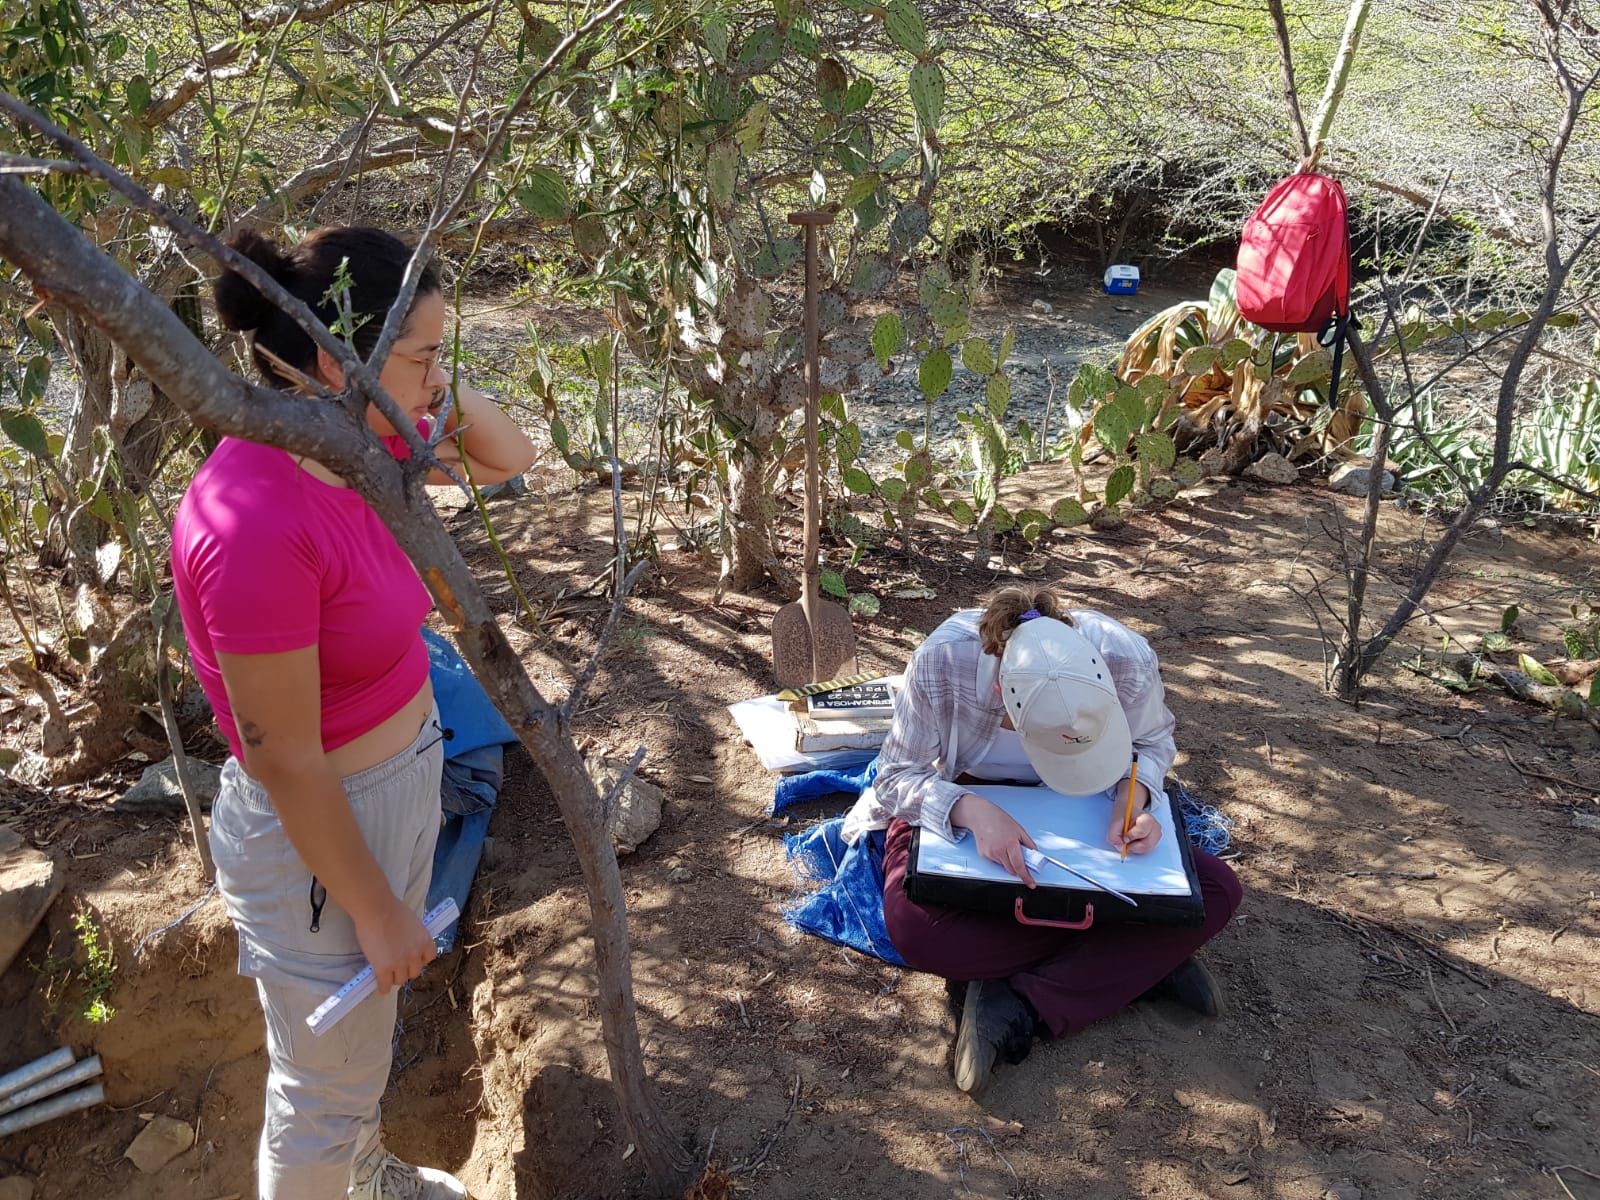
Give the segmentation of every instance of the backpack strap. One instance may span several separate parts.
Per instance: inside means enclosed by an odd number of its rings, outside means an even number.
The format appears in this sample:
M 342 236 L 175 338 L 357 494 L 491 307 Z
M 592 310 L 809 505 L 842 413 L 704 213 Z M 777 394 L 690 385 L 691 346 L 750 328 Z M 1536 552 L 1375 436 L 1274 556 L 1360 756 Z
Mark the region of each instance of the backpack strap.
M 1328 401 L 1330 407 L 1337 404 L 1338 390 L 1342 369 L 1343 352 L 1349 329 L 1361 329 L 1358 318 L 1351 311 L 1328 319 L 1318 334 L 1318 343 L 1325 348 L 1331 348 L 1332 356 Z

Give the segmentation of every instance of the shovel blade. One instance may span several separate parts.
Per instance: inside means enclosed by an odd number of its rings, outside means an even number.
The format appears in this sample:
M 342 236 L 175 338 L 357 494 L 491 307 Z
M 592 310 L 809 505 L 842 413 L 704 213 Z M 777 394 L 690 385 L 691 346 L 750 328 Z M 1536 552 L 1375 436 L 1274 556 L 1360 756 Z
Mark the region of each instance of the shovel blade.
M 848 613 L 837 605 L 822 603 L 816 606 L 814 626 L 807 621 L 802 602 L 796 601 L 782 607 L 775 616 L 772 624 L 774 674 L 781 687 L 789 687 L 855 673 L 856 665 L 854 632 Z

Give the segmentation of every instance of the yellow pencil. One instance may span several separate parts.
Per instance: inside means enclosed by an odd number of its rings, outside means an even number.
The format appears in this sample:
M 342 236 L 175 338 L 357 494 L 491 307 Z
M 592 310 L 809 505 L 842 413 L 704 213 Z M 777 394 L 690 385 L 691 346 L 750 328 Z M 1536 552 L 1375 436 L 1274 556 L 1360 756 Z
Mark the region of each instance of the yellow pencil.
M 1125 861 L 1127 853 L 1127 845 L 1126 840 L 1134 821 L 1133 806 L 1138 769 L 1138 760 L 1136 752 L 1132 762 L 1129 779 L 1123 833 L 1124 842 L 1121 848 L 1120 858 Z

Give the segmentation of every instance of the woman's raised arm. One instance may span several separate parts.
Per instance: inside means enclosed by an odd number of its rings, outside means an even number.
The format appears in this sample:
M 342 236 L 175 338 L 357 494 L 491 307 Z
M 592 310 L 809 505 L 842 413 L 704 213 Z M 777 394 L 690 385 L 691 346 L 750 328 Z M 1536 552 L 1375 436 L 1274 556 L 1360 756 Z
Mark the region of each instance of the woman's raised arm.
M 472 482 L 481 487 L 501 482 L 520 474 L 534 462 L 537 452 L 530 438 L 494 400 L 464 383 L 456 386 L 456 399 L 446 423 L 447 433 L 462 427 L 463 434 L 440 443 L 436 452 L 442 460 L 453 465 L 460 462 L 464 452 Z M 427 480 L 431 485 L 449 485 L 455 482 L 442 472 L 434 471 Z

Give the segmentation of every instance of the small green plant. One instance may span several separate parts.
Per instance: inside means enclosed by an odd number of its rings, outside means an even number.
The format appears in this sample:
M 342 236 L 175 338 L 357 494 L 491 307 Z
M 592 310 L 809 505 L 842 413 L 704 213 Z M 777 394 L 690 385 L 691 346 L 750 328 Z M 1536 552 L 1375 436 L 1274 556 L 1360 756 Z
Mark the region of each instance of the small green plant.
M 90 909 L 81 903 L 72 917 L 81 964 L 77 973 L 85 992 L 80 1015 L 92 1024 L 105 1024 L 114 1017 L 115 1011 L 107 1001 L 116 969 L 113 950 L 109 936 L 104 934 Z
M 1114 514 L 1123 500 L 1167 500 L 1202 476 L 1193 460 L 1179 459 L 1170 433 L 1182 389 L 1159 374 L 1144 373 L 1136 384 L 1124 383 L 1111 369 L 1084 362 L 1069 389 L 1067 409 L 1071 414 L 1090 413 L 1087 421 L 1068 421 L 1069 431 L 1051 454 L 1066 453 L 1078 481 L 1079 499 L 1062 501 L 1053 517 L 1061 525 L 1077 524 L 1088 518 L 1081 503 L 1094 497 L 1082 475 L 1084 445 L 1090 437 L 1111 456 L 1113 468 L 1104 485 L 1103 510 Z
M 335 271 L 333 279 L 323 296 L 323 301 L 333 305 L 337 314 L 335 321 L 329 326 L 330 332 L 345 342 L 350 349 L 355 350 L 355 334 L 370 319 L 366 314 L 359 315 L 354 312 L 351 294 L 354 283 L 349 267 L 348 258 L 342 258 Z
M 1563 394 L 1546 387 L 1532 413 L 1519 427 L 1513 456 L 1555 478 L 1571 481 L 1575 486 L 1590 492 L 1600 490 L 1600 378 L 1588 378 Z M 1517 485 L 1535 493 L 1561 509 L 1584 510 L 1593 502 L 1538 475 L 1525 475 Z
M 574 471 L 590 476 L 608 467 L 611 451 L 611 416 L 608 391 L 612 383 L 613 347 L 610 339 L 602 338 L 590 342 L 566 344 L 544 342 L 536 326 L 530 321 L 525 324 L 528 340 L 520 383 L 541 410 L 554 448 Z
M 1564 628 L 1562 633 L 1565 652 L 1569 659 L 1582 660 L 1600 657 L 1600 608 L 1589 602 L 1575 601 L 1568 607 L 1573 623 Z
M 980 536 L 987 527 L 1000 534 L 1017 528 L 1029 541 L 1036 540 L 1050 524 L 1048 515 L 1032 509 L 1013 515 L 997 499 L 1002 480 L 1021 471 L 1034 436 L 1025 422 L 1018 422 L 1014 433 L 1006 429 L 1005 420 L 1012 393 L 1011 377 L 1003 369 L 1015 343 L 1015 329 L 1007 327 L 994 350 L 983 337 L 967 337 L 961 347 L 961 359 L 967 370 L 984 379 L 984 397 L 956 417 L 968 434 L 968 455 L 972 465 L 971 506 L 951 506 L 951 513 L 965 523 L 968 510 L 980 528 Z
M 841 572 L 825 570 L 821 572 L 820 585 L 821 591 L 825 594 L 846 602 L 849 613 L 853 616 L 875 617 L 881 610 L 881 600 L 871 592 L 850 593 Z
M 656 630 L 643 620 L 632 620 L 623 624 L 617 635 L 618 644 L 640 652 L 646 651 L 650 642 L 658 635 Z
M 1499 630 L 1484 635 L 1481 642 L 1481 649 L 1487 653 L 1497 653 L 1509 652 L 1512 648 L 1512 639 L 1520 614 L 1520 607 L 1514 604 L 1509 606 L 1503 611 Z
M 1478 690 L 1486 686 L 1479 678 L 1478 660 L 1473 655 L 1472 664 L 1464 674 L 1447 660 L 1453 646 L 1459 646 L 1448 633 L 1443 633 L 1437 653 L 1430 662 L 1424 651 L 1420 649 L 1414 657 L 1406 661 L 1403 666 L 1414 673 L 1423 676 L 1452 691 L 1464 693 Z M 1506 640 L 1505 633 L 1487 635 L 1483 643 L 1483 649 L 1489 650 L 1489 639 L 1497 637 L 1502 641 Z
M 852 616 L 874 617 L 881 611 L 881 601 L 877 595 L 868 591 L 851 593 L 845 582 L 845 574 L 858 566 L 865 557 L 881 543 L 881 535 L 845 509 L 837 509 L 829 516 L 829 525 L 833 532 L 852 546 L 852 553 L 847 563 L 839 570 L 823 569 L 820 574 L 820 588 L 823 593 L 845 602 Z
M 1430 501 L 1451 504 L 1462 502 L 1465 491 L 1480 486 L 1487 468 L 1491 450 L 1477 431 L 1475 419 L 1469 414 L 1446 416 L 1438 399 L 1427 391 L 1418 396 L 1409 415 L 1395 419 L 1386 457 L 1398 467 L 1399 477 L 1408 492 L 1419 493 Z M 1375 437 L 1372 419 L 1366 418 L 1354 440 L 1354 450 L 1370 457 Z

